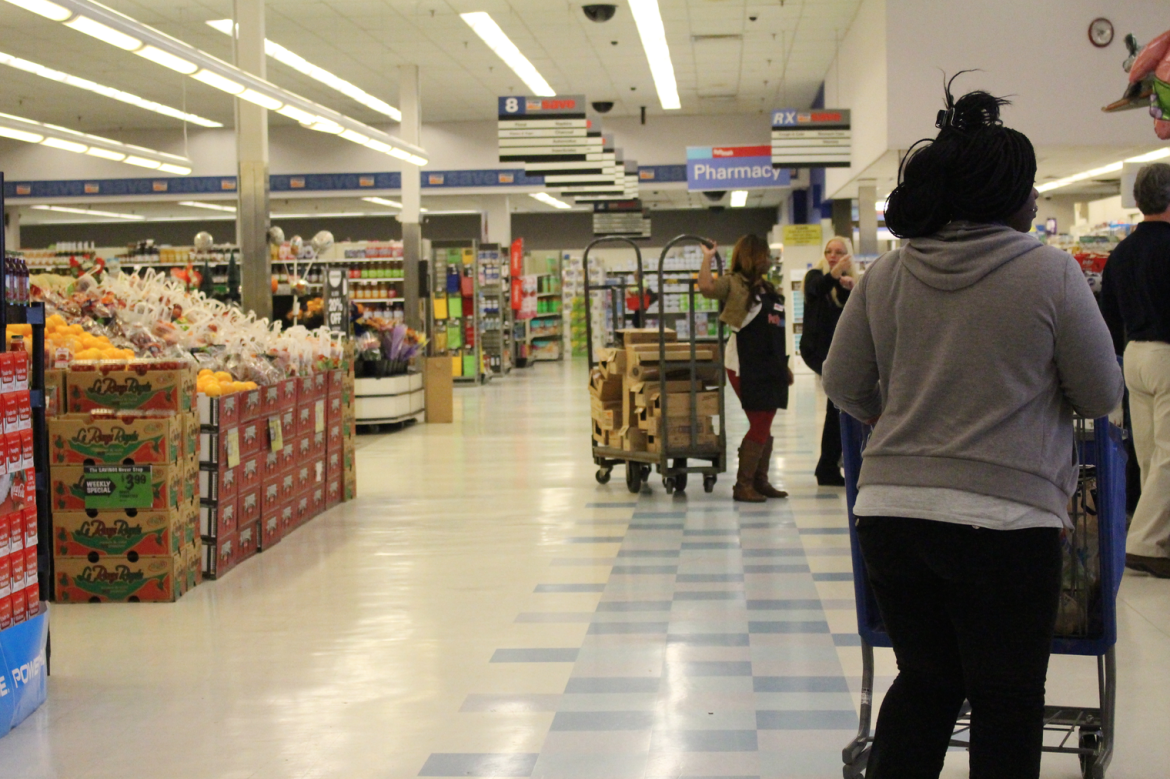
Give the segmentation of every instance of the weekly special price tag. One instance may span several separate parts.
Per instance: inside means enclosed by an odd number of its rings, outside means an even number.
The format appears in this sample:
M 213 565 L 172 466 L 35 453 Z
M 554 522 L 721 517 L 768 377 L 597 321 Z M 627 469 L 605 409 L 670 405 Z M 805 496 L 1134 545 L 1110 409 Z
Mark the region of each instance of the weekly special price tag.
M 87 509 L 104 509 L 149 508 L 153 505 L 152 475 L 152 466 L 83 466 L 85 504 Z

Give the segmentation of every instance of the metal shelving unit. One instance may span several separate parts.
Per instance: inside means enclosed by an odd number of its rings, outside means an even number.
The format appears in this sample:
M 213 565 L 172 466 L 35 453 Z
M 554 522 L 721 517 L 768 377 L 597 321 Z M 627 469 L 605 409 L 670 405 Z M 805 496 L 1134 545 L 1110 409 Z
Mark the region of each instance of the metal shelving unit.
M 496 244 L 486 243 L 479 245 L 477 253 L 476 282 L 478 286 L 476 301 L 477 331 L 482 342 L 481 349 L 487 363 L 485 369 L 495 375 L 507 375 L 513 367 L 512 350 L 513 327 L 510 301 L 509 268 L 507 252 Z

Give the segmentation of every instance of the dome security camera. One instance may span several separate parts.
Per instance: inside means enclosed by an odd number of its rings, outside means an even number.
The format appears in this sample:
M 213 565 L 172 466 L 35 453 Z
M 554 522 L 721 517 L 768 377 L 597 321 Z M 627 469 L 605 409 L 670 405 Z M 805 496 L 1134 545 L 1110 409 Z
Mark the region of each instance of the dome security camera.
M 714 203 L 720 202 L 726 196 L 726 191 L 713 190 L 711 191 L 705 191 L 701 194 L 710 201 Z
M 616 5 L 612 4 L 590 4 L 582 6 L 582 10 L 588 19 L 596 23 L 603 23 L 612 19 L 616 12 Z
M 605 114 L 611 111 L 614 106 L 613 101 L 599 101 L 591 103 L 591 105 L 594 110 L 601 114 Z

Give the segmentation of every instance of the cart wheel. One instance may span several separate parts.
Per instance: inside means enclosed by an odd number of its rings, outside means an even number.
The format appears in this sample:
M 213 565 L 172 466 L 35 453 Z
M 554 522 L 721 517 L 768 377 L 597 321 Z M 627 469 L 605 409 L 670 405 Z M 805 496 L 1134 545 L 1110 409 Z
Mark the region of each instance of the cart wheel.
M 1088 754 L 1080 753 L 1079 758 L 1083 779 L 1104 779 L 1104 774 L 1096 768 L 1095 758 L 1100 749 L 1101 741 L 1099 731 L 1081 729 L 1079 735 L 1079 747 L 1083 750 L 1093 750 Z
M 610 481 L 612 468 L 599 468 L 596 473 L 595 476 L 597 482 L 602 485 L 606 484 Z
M 642 468 L 635 463 L 628 463 L 626 469 L 626 481 L 629 492 L 636 494 L 640 492 L 642 477 Z
M 676 475 L 674 478 L 674 484 L 676 492 L 681 492 L 685 491 L 688 480 L 688 475 L 684 472 Z
M 664 476 L 662 480 L 665 491 L 669 494 L 673 494 L 676 489 L 676 477 L 672 476 Z
M 716 484 L 717 476 L 713 475 L 705 475 L 703 481 L 703 485 L 705 493 L 712 493 Z

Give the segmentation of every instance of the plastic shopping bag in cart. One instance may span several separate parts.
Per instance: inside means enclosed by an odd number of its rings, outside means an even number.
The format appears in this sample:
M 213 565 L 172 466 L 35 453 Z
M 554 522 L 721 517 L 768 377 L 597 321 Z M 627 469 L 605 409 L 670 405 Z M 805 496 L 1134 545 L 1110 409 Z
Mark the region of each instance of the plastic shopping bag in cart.
M 1063 558 L 1062 586 L 1055 632 L 1058 637 L 1088 637 L 1098 634 L 1102 630 L 1101 601 L 1100 537 L 1096 501 L 1097 485 L 1095 475 L 1082 476 L 1068 507 L 1069 516 L 1074 528 L 1063 530 L 1061 538 Z

